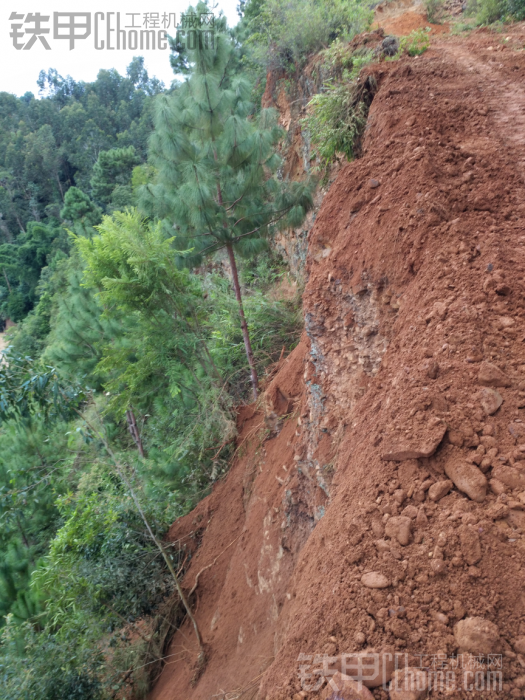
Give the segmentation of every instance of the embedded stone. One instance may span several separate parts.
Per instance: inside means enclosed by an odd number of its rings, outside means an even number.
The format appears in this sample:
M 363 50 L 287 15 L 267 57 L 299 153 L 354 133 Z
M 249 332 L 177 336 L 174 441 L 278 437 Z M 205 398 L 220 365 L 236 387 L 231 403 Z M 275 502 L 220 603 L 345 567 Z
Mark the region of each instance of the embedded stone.
M 392 539 L 396 539 L 402 546 L 408 545 L 410 541 L 412 522 L 411 518 L 406 516 L 395 516 L 388 519 L 385 528 L 385 534 Z
M 512 643 L 515 652 L 523 656 L 525 656 L 525 636 L 520 636 L 515 639 Z
M 408 438 L 399 443 L 388 446 L 381 455 L 381 459 L 385 461 L 402 461 L 430 457 L 436 450 L 442 441 L 447 429 L 444 423 L 439 422 L 434 426 L 428 428 L 428 434 L 425 438 L 420 440 Z
M 458 489 L 477 502 L 482 502 L 485 500 L 487 488 L 487 479 L 476 465 L 453 459 L 445 463 L 445 472 Z
M 464 525 L 459 528 L 459 532 L 462 554 L 468 564 L 473 565 L 480 561 L 482 555 L 481 548 L 481 544 L 478 532 L 474 528 Z
M 388 683 L 392 677 L 396 664 L 395 654 L 393 653 L 393 649 L 389 651 L 386 650 L 377 652 L 372 649 L 367 651 L 353 654 L 345 654 L 338 656 L 334 663 L 334 668 L 343 675 L 349 676 L 354 680 L 361 683 L 368 688 L 375 688 Z
M 491 363 L 485 361 L 481 363 L 478 375 L 478 382 L 484 386 L 501 387 L 507 387 L 511 386 L 511 381 L 503 371 Z
M 503 398 L 499 392 L 490 388 L 486 387 L 481 390 L 481 405 L 484 411 L 488 415 L 492 415 L 499 409 L 503 402 Z
M 322 700 L 374 700 L 374 697 L 368 688 L 349 676 L 336 672 L 329 681 L 321 696 Z
M 525 474 L 514 468 L 506 465 L 498 465 L 493 468 L 492 475 L 494 479 L 513 489 L 518 488 L 525 488 Z
M 496 653 L 500 650 L 500 640 L 498 627 L 493 623 L 481 617 L 469 617 L 456 623 L 454 630 L 454 636 L 459 648 L 461 652 L 467 652 L 478 655 L 484 655 Z
M 427 697 L 428 685 L 428 677 L 426 672 L 417 668 L 406 667 L 395 671 L 393 675 L 389 688 L 389 696 L 390 700 L 421 700 Z
M 430 500 L 437 502 L 442 498 L 447 495 L 453 486 L 453 482 L 449 480 L 443 480 L 435 483 L 429 488 L 428 493 Z
M 362 575 L 361 582 L 365 587 L 375 589 L 381 589 L 389 587 L 390 583 L 387 577 L 379 572 L 369 572 Z

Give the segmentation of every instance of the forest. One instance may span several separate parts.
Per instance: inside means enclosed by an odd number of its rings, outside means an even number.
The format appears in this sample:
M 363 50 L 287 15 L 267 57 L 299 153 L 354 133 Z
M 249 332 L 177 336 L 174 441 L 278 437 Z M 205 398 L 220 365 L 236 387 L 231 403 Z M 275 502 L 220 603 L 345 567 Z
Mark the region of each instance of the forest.
M 172 521 L 188 512 L 227 471 L 234 452 L 236 406 L 256 400 L 266 368 L 297 345 L 303 326 L 299 283 L 295 297 L 273 293 L 291 273 L 271 242 L 276 233 L 301 224 L 312 205 L 317 175 L 299 183 L 283 179 L 281 149 L 284 136 L 274 111 L 260 108 L 268 70 L 278 70 L 292 81 L 309 56 L 369 28 L 372 5 L 360 0 L 292 0 L 248 0 L 239 4 L 239 23 L 231 30 L 222 16 L 217 19 L 214 47 L 189 50 L 170 40 L 174 82 L 168 87 L 147 75 L 142 57 L 135 57 L 124 74 L 102 69 L 93 83 L 77 82 L 52 70 L 39 73 L 39 96 L 0 94 L 0 317 L 10 328 L 0 370 L 0 695 L 3 700 L 104 700 L 123 697 L 131 686 L 134 698 L 146 697 L 158 670 L 166 640 L 189 609 L 175 605 L 185 553 L 167 545 L 163 538 Z M 321 111 L 341 106 L 341 87 L 317 100 L 318 157 L 322 162 L 341 152 L 351 158 L 353 138 L 334 130 Z M 187 12 L 208 12 L 202 3 Z

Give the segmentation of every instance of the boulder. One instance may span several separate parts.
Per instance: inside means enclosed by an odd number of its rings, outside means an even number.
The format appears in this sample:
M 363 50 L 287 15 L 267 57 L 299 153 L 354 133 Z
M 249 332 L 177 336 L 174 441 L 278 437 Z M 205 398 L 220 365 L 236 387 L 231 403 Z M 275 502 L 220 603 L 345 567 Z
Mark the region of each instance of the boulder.
M 470 617 L 458 622 L 454 628 L 454 636 L 461 653 L 467 652 L 476 655 L 481 655 L 494 654 L 499 652 L 501 645 L 498 628 L 495 624 L 481 617 Z
M 455 459 L 451 459 L 445 465 L 445 472 L 458 489 L 477 502 L 484 502 L 487 490 L 487 479 L 478 467 L 472 464 Z

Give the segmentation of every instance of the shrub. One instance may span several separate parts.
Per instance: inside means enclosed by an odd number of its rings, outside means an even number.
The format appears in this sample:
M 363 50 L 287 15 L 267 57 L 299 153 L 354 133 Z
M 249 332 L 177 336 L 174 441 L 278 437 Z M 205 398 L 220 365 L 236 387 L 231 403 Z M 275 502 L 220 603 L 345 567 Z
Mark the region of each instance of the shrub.
M 248 40 L 254 60 L 260 64 L 270 67 L 288 68 L 292 64 L 301 62 L 307 55 L 329 45 L 338 38 L 348 39 L 370 27 L 373 15 L 368 5 L 357 0 L 326 0 L 322 4 L 312 0 L 289 0 L 285 4 L 280 0 L 266 0 L 262 5 L 260 11 L 251 22 L 250 28 L 254 32 Z
M 436 23 L 440 20 L 439 15 L 443 8 L 444 4 L 444 0 L 425 0 L 424 5 L 427 18 L 430 23 Z
M 333 69 L 337 72 L 342 69 L 342 77 L 339 82 L 327 81 L 322 92 L 314 96 L 308 105 L 309 113 L 303 122 L 310 134 L 312 149 L 319 159 L 323 168 L 327 168 L 339 152 L 348 159 L 352 160 L 359 148 L 361 136 L 365 126 L 369 107 L 375 88 L 375 82 L 372 76 L 360 82 L 358 78 L 361 69 L 373 59 L 372 52 L 361 55 L 354 55 L 349 59 L 342 53 L 339 44 L 327 51 L 326 56 Z
M 413 31 L 407 36 L 400 38 L 400 46 L 398 56 L 406 52 L 411 57 L 417 56 L 422 54 L 430 47 L 430 36 L 429 38 L 430 27 L 422 28 Z

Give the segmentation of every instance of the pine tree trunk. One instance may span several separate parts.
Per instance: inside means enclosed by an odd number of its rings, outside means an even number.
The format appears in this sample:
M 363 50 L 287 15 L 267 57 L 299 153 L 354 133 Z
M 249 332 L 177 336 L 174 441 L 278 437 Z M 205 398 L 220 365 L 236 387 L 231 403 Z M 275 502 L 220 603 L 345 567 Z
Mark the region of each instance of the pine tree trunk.
M 238 303 L 241 321 L 241 325 L 246 353 L 250 369 L 251 375 L 252 387 L 254 400 L 257 400 L 258 394 L 258 380 L 253 353 L 250 341 L 248 329 L 244 313 L 236 263 L 232 245 L 226 245 L 233 279 L 236 298 Z

